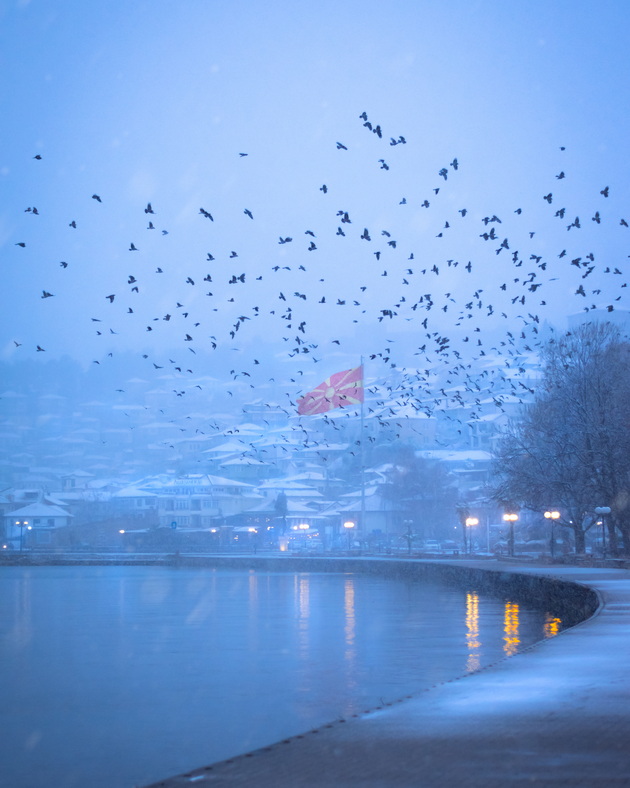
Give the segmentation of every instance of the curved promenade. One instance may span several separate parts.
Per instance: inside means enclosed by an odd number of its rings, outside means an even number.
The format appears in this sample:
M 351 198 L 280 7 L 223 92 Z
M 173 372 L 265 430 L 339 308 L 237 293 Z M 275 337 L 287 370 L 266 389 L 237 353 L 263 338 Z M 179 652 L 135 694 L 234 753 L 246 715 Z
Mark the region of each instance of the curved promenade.
M 532 567 L 483 561 L 432 562 L 396 561 L 397 566 L 442 565 L 442 572 L 490 576 L 489 584 L 497 589 L 510 578 L 530 593 L 554 596 L 560 581 L 587 587 L 583 592 L 565 587 L 559 595 L 594 615 L 586 621 L 515 656 L 393 704 L 347 720 L 340 720 L 258 751 L 155 783 L 151 788 L 180 788 L 184 786 L 255 786 L 259 788 L 314 786 L 441 788 L 512 786 L 557 786 L 593 788 L 630 785 L 630 571 L 614 568 Z M 376 572 L 379 559 L 334 562 L 344 570 L 368 571 L 368 561 Z M 304 559 L 305 572 L 316 568 L 307 565 L 318 559 Z

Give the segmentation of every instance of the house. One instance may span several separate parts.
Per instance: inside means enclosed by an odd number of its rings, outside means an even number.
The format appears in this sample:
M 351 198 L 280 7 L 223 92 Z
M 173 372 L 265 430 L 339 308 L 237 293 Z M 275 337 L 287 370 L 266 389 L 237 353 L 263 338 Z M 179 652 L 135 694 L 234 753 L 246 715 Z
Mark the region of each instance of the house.
M 14 549 L 35 548 L 43 547 L 53 544 L 53 532 L 69 525 L 72 517 L 68 512 L 58 506 L 41 502 L 37 502 L 12 510 L 5 515 L 5 543 Z

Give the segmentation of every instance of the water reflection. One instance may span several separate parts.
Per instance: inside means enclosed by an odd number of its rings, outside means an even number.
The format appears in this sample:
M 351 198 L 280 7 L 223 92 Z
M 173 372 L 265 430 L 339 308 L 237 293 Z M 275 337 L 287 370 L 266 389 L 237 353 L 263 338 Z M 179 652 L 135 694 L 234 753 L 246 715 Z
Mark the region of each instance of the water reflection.
M 479 639 L 479 596 L 475 593 L 468 593 L 466 596 L 466 638 L 468 653 L 466 668 L 469 673 L 480 669 L 480 653 L 481 643 Z
M 560 628 L 560 620 L 466 590 L 355 574 L 299 574 L 135 567 L 6 567 L 0 575 L 0 730 L 1 783 L 12 786 L 44 784 L 37 776 L 46 773 L 49 784 L 64 788 L 81 784 L 96 788 L 115 788 L 153 783 L 164 775 L 184 772 L 190 765 L 225 759 L 348 715 L 423 689 L 493 662 L 509 647 L 510 653 Z
M 351 576 L 345 578 L 344 589 L 344 604 L 345 624 L 344 628 L 345 644 L 344 658 L 351 668 L 356 658 L 356 649 L 355 645 L 356 631 L 355 592 L 354 578 Z
M 507 601 L 505 604 L 504 623 L 504 651 L 507 656 L 512 656 L 518 651 L 518 647 L 520 643 L 519 632 L 519 605 L 515 603 Z
M 13 595 L 13 611 L 8 620 L 12 621 L 13 625 L 3 638 L 8 646 L 17 651 L 27 648 L 33 637 L 31 586 L 31 570 L 25 570 L 23 576 L 17 580 L 15 591 Z
M 561 618 L 554 617 L 548 612 L 545 617 L 545 621 L 543 629 L 545 638 L 550 638 L 556 636 L 560 631 L 562 624 Z
M 310 608 L 310 575 L 295 575 L 295 591 L 297 603 L 298 621 L 298 649 L 300 657 L 306 659 L 309 654 L 309 632 Z

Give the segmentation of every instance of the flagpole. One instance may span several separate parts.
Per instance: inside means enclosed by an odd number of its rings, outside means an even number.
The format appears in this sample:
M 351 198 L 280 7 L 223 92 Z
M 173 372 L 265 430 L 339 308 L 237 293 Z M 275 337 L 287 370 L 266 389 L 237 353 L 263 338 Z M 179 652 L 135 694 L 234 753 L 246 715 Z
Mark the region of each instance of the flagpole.
M 364 410 L 365 388 L 365 373 L 363 367 L 363 355 L 360 358 L 360 364 L 362 371 L 363 396 L 361 401 L 360 416 L 360 478 L 361 500 L 360 529 L 361 536 L 366 539 L 365 508 L 365 485 L 364 462 Z

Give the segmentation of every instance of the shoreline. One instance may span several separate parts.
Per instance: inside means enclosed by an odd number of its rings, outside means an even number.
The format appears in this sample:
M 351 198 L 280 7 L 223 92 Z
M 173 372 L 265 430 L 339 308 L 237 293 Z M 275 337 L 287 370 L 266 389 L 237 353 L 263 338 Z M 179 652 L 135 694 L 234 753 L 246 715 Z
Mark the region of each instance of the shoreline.
M 567 594 L 598 601 L 589 617 L 551 639 L 534 644 L 508 660 L 501 660 L 470 674 L 433 687 L 420 694 L 279 742 L 275 745 L 156 782 L 145 788 L 179 788 L 190 784 L 214 786 L 255 785 L 259 788 L 286 786 L 403 786 L 428 788 L 494 786 L 568 785 L 589 788 L 630 784 L 630 755 L 627 750 L 630 722 L 625 661 L 630 639 L 625 625 L 630 608 L 630 573 L 618 568 L 537 567 L 469 560 L 453 562 L 421 562 L 429 566 L 448 566 L 455 571 L 492 573 L 492 581 L 517 580 L 521 588 L 541 584 Z M 379 559 L 363 559 L 362 565 L 370 561 L 376 571 Z M 412 561 L 399 562 L 410 567 Z
M 205 566 L 273 571 L 352 571 L 410 578 L 414 576 L 459 584 L 473 582 L 483 593 L 515 595 L 533 606 L 559 606 L 575 618 L 575 623 L 553 638 L 539 642 L 512 656 L 414 695 L 292 737 L 265 748 L 155 782 L 145 788 L 180 788 L 185 785 L 231 786 L 255 784 L 259 788 L 306 786 L 405 786 L 417 788 L 554 785 L 583 786 L 587 788 L 630 784 L 630 755 L 626 746 L 630 732 L 630 698 L 625 661 L 630 641 L 627 625 L 630 608 L 630 572 L 618 567 L 519 564 L 515 561 L 427 559 L 335 556 L 322 558 L 269 555 L 105 555 L 99 556 L 57 555 L 1 556 L 0 565 L 122 565 Z

